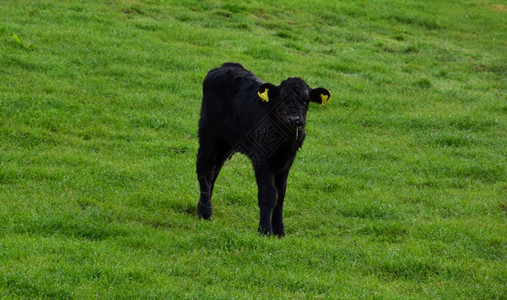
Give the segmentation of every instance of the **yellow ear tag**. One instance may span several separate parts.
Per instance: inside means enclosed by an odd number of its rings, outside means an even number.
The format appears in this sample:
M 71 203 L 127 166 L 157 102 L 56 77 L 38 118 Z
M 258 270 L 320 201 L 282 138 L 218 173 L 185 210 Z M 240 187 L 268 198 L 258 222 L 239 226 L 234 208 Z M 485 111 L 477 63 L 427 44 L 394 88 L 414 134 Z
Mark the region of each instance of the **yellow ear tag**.
M 264 92 L 262 93 L 258 92 L 259 97 L 265 102 L 269 102 L 268 91 L 270 90 L 266 88 Z
M 320 96 L 322 100 L 322 105 L 327 105 L 325 104 L 329 103 L 330 99 L 329 101 L 329 97 L 328 95 L 320 94 Z

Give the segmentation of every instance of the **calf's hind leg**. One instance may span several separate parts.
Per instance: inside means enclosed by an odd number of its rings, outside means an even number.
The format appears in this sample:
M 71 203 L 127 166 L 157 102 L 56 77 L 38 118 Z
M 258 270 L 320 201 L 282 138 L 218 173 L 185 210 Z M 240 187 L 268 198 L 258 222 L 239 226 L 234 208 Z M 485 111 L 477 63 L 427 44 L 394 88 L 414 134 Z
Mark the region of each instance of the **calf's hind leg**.
M 222 167 L 229 153 L 225 147 L 216 147 L 212 149 L 205 149 L 201 146 L 199 149 L 197 160 L 197 174 L 200 187 L 200 196 L 198 204 L 198 214 L 201 219 L 209 219 L 212 215 L 212 209 L 211 198 L 215 182 Z

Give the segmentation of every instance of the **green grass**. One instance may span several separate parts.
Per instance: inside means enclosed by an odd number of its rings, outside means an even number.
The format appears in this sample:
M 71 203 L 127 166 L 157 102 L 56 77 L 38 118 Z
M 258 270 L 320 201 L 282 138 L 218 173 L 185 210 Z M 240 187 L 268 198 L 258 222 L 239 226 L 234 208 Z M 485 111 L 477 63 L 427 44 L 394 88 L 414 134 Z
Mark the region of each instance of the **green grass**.
M 277 1 L 96 1 L 47 1 L 9 0 L 0 2 L 0 295 L 10 298 L 318 298 L 507 298 L 506 146 L 507 8 L 506 1 Z M 312 87 L 323 86 L 332 91 L 331 103 L 326 107 L 311 105 L 308 118 L 307 139 L 291 172 L 285 209 L 287 238 L 281 239 L 257 236 L 258 214 L 255 182 L 249 161 L 239 154 L 226 164 L 218 180 L 214 198 L 215 214 L 211 222 L 198 221 L 196 207 L 199 193 L 195 172 L 197 133 L 202 81 L 208 70 L 226 61 L 238 61 L 268 82 L 278 83 L 290 76 L 302 76 Z

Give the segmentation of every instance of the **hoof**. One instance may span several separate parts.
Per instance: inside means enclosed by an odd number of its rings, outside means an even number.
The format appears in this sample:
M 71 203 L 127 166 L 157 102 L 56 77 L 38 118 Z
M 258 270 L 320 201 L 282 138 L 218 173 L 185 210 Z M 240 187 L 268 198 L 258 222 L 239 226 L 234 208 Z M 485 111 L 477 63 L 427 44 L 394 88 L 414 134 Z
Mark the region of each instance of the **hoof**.
M 272 235 L 272 231 L 268 230 L 265 229 L 259 226 L 258 231 L 259 234 L 262 235 L 266 236 L 270 236 Z
M 198 207 L 198 213 L 199 219 L 210 219 L 212 215 L 212 211 L 211 207 L 206 207 L 208 206 L 201 205 L 201 203 L 199 203 L 197 209 Z
M 286 236 L 284 235 L 286 235 L 284 231 L 279 232 L 275 232 L 274 230 L 273 234 L 279 238 L 282 238 Z
M 211 214 L 204 215 L 200 214 L 198 215 L 199 217 L 199 219 L 206 220 L 212 219 L 211 218 Z

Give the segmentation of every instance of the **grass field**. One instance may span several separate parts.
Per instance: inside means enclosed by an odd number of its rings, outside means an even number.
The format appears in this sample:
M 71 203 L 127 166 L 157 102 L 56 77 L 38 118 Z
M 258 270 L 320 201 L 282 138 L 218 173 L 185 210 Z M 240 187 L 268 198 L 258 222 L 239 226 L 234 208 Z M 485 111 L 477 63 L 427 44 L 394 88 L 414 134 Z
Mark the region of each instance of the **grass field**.
M 50 1 L 0 0 L 0 295 L 9 298 L 331 298 L 507 298 L 506 146 L 507 132 L 507 3 L 503 0 L 434 1 L 309 1 L 173 1 L 151 0 Z M 239 62 L 265 80 L 278 84 L 289 76 L 300 76 L 312 86 L 324 86 L 333 93 L 328 106 L 310 105 L 306 141 L 290 174 L 285 210 L 287 238 L 280 239 L 258 236 L 257 188 L 249 160 L 237 154 L 226 165 L 218 179 L 214 197 L 214 218 L 210 221 L 198 221 L 196 208 L 199 192 L 195 170 L 197 128 L 203 80 L 208 70 L 226 61 Z

